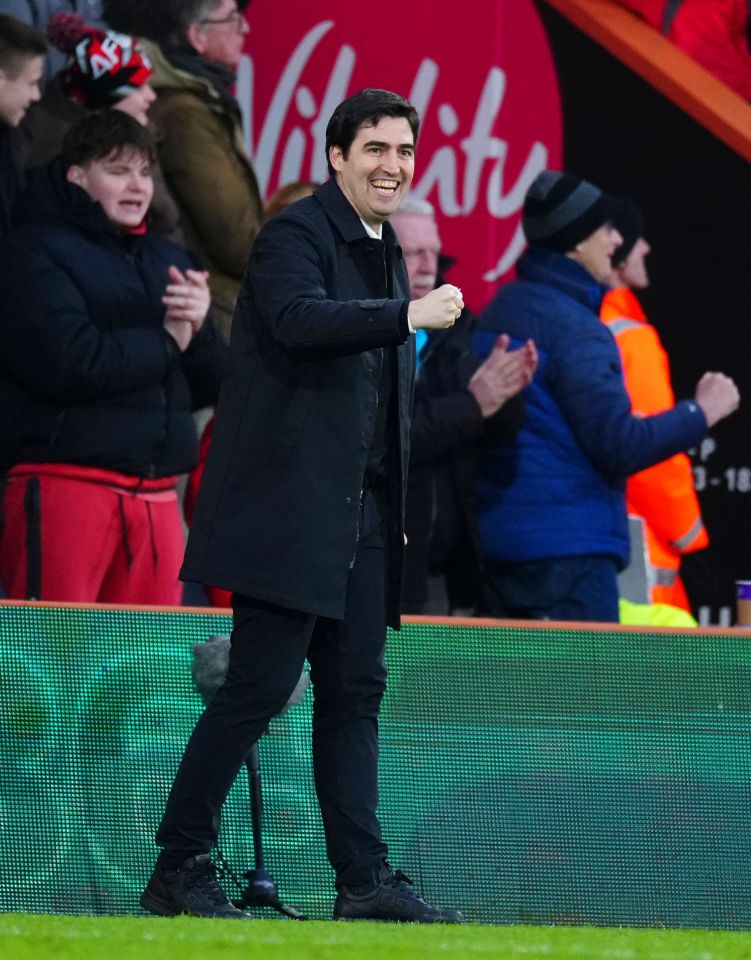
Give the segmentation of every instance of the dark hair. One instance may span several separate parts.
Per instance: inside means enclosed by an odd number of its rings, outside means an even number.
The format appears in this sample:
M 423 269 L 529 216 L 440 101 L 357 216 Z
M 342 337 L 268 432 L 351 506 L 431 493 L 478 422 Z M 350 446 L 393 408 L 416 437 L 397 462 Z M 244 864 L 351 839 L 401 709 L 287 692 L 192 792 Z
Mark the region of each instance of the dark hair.
M 156 160 L 156 145 L 152 134 L 149 129 L 121 110 L 113 109 L 106 109 L 89 113 L 68 130 L 63 141 L 62 150 L 62 159 L 66 169 L 74 165 L 82 166 L 90 162 L 106 158 L 114 153 L 118 154 L 128 149 L 143 155 L 153 164 Z
M 349 149 L 361 126 L 376 126 L 383 117 L 403 117 L 408 121 L 416 144 L 420 123 L 419 116 L 414 106 L 400 95 L 386 90 L 369 88 L 352 95 L 337 106 L 327 125 L 325 146 L 328 169 L 331 176 L 336 176 L 328 155 L 332 146 L 339 146 L 346 160 Z
M 103 16 L 107 23 L 115 30 L 132 36 L 145 37 L 168 46 L 180 45 L 185 42 L 188 27 L 212 12 L 220 5 L 221 0 L 160 0 L 159 4 L 151 0 L 103 0 Z
M 45 37 L 38 31 L 17 18 L 0 13 L 0 68 L 12 77 L 21 71 L 23 61 L 36 57 L 44 55 L 48 49 Z
M 621 245 L 611 254 L 611 263 L 613 267 L 621 266 L 633 249 L 637 242 L 645 233 L 645 223 L 641 211 L 628 199 L 622 198 L 616 200 L 612 218 L 612 224 L 621 235 L 623 239 Z

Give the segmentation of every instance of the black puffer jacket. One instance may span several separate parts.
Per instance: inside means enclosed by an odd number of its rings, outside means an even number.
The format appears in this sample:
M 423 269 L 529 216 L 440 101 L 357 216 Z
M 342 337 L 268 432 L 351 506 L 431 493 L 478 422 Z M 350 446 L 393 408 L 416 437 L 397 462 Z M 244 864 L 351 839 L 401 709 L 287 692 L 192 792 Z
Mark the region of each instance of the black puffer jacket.
M 215 402 L 227 352 L 209 319 L 183 355 L 163 328 L 163 297 L 171 263 L 184 270 L 192 265 L 183 251 L 155 235 L 122 235 L 83 190 L 67 182 L 61 165 L 55 162 L 33 182 L 20 211 L 21 226 L 0 247 L 0 287 L 4 298 L 0 314 L 0 404 L 5 412 L 3 451 L 6 466 L 15 462 L 58 462 L 105 468 L 134 476 L 159 477 L 186 471 L 196 464 L 198 443 L 191 411 Z

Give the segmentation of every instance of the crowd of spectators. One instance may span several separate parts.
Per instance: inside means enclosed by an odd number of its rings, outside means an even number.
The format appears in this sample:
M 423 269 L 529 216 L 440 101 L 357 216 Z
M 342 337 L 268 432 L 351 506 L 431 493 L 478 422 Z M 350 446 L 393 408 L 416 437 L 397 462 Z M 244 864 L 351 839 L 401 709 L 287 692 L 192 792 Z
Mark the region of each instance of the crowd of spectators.
M 186 500 L 189 521 L 213 422 L 199 443 L 196 412 L 214 407 L 229 351 L 231 319 L 249 252 L 264 220 L 316 188 L 314 183 L 287 184 L 264 206 L 244 140 L 233 84 L 249 26 L 234 0 L 166 0 L 156 8 L 142 0 L 0 5 L 0 259 L 4 342 L 15 344 L 0 364 L 0 399 L 7 414 L 0 455 L 5 481 L 0 577 L 8 597 L 171 604 L 182 597 L 178 574 L 184 538 L 177 493 L 179 476 L 193 471 Z M 689 547 L 676 530 L 663 543 L 676 578 L 680 553 L 707 545 L 683 452 L 739 403 L 735 385 L 720 374 L 706 375 L 692 400 L 674 404 L 664 350 L 660 357 L 665 387 L 656 407 L 637 403 L 640 348 L 627 355 L 636 324 L 641 342 L 657 335 L 637 308 L 631 265 L 648 252 L 638 212 L 575 177 L 550 171 L 539 176 L 526 195 L 523 224 L 529 248 L 518 263 L 518 281 L 505 285 L 477 319 L 466 308 L 452 329 L 416 332 L 417 366 L 406 526 L 408 540 L 403 611 L 409 613 L 482 613 L 514 617 L 617 620 L 617 574 L 629 558 L 624 490 L 628 477 L 673 457 L 693 513 Z M 441 284 L 447 266 L 431 204 L 408 198 L 392 220 L 403 248 L 414 300 Z M 685 593 L 654 596 L 686 607 Z M 214 591 L 211 602 L 227 604 L 229 594 Z M 629 487 L 632 511 L 638 489 L 637 480 Z M 679 482 L 663 471 L 662 485 Z

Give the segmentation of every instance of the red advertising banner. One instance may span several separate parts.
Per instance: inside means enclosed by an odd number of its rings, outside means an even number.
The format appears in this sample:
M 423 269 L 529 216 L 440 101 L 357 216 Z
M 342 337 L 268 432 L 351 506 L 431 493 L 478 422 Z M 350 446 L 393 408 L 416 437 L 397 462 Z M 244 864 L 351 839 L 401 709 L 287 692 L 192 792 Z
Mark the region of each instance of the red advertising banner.
M 433 0 L 411 0 L 385 15 L 342 0 L 306 5 L 288 0 L 254 0 L 246 12 L 251 28 L 236 90 L 244 113 L 249 147 L 264 197 L 291 180 L 326 180 L 325 131 L 330 114 L 340 101 L 363 87 L 384 87 L 404 95 L 416 105 L 422 120 L 412 192 L 436 207 L 444 252 L 458 259 L 448 278 L 462 287 L 467 305 L 478 311 L 492 295 L 499 280 L 509 272 L 524 247 L 519 218 L 524 195 L 535 176 L 545 167 L 559 168 L 562 154 L 562 122 L 557 78 L 545 33 L 532 0 L 473 0 L 471 7 Z

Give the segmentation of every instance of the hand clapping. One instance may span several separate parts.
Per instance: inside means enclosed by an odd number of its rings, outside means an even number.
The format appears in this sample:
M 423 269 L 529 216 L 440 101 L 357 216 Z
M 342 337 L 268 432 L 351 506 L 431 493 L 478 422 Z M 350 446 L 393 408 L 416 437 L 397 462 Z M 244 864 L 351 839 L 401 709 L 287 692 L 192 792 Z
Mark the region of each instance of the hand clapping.
M 489 356 L 477 370 L 469 381 L 468 388 L 478 402 L 483 417 L 493 416 L 503 405 L 506 401 L 529 385 L 534 374 L 538 360 L 537 350 L 533 341 L 528 340 L 518 350 L 508 351 L 509 341 L 508 335 L 502 334 L 497 340 Z
M 183 272 L 173 265 L 169 267 L 170 282 L 162 299 L 167 309 L 163 320 L 165 329 L 176 341 L 181 351 L 185 350 L 202 325 L 208 312 L 210 301 L 207 272 L 190 269 Z

